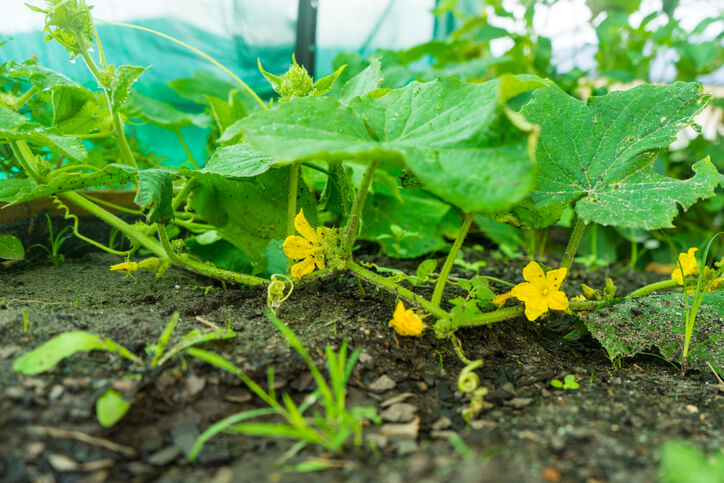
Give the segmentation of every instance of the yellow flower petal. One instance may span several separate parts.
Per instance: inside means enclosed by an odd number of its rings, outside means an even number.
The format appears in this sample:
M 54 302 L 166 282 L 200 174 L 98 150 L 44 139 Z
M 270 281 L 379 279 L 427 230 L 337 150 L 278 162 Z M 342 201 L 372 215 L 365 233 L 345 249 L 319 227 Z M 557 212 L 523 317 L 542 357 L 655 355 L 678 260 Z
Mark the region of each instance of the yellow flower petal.
M 303 276 L 313 272 L 314 270 L 315 261 L 314 257 L 309 256 L 292 266 L 291 273 L 292 277 L 298 279 L 302 278 Z
M 719 278 L 715 280 L 714 280 L 711 285 L 709 291 L 711 291 L 718 290 L 720 285 L 723 285 L 724 283 L 724 278 Z
M 565 278 L 567 274 L 567 268 L 563 267 L 555 270 L 552 270 L 546 273 L 546 282 L 549 289 L 553 289 L 557 290 L 561 285 Z
M 530 282 L 524 282 L 515 286 L 511 291 L 511 295 L 516 298 L 524 302 L 537 299 L 542 298 L 542 294 L 537 286 Z
M 569 306 L 569 301 L 566 295 L 563 291 L 554 291 L 547 296 L 546 301 L 549 308 L 555 310 L 566 310 Z
M 530 321 L 534 321 L 546 312 L 548 307 L 544 304 L 538 306 L 530 304 L 526 304 L 525 312 L 526 318 Z
M 303 210 L 300 209 L 294 220 L 294 224 L 295 228 L 302 236 L 304 238 L 313 244 L 318 244 L 320 237 L 315 230 L 314 230 L 306 219 L 303 213 Z
M 294 235 L 286 238 L 282 246 L 285 254 L 288 258 L 295 259 L 302 259 L 314 254 L 317 249 L 308 241 L 301 237 Z
M 496 305 L 499 307 L 506 303 L 507 300 L 513 297 L 512 292 L 513 291 L 509 291 L 498 295 L 492 299 L 491 303 Z
M 416 336 L 421 334 L 424 328 L 424 324 L 421 317 L 415 313 L 412 309 L 405 309 L 402 301 L 398 301 L 398 304 L 393 315 L 393 319 L 389 321 L 389 326 L 394 328 L 400 335 L 407 336 Z
M 321 254 L 314 257 L 315 264 L 317 268 L 317 269 L 321 270 L 325 268 L 324 256 Z
M 671 279 L 676 281 L 679 285 L 683 285 L 683 276 L 682 272 L 680 268 L 675 268 L 673 272 L 671 274 Z
M 526 281 L 534 284 L 540 287 L 544 286 L 546 279 L 545 275 L 542 269 L 539 264 L 534 261 L 530 261 L 523 269 L 523 277 Z

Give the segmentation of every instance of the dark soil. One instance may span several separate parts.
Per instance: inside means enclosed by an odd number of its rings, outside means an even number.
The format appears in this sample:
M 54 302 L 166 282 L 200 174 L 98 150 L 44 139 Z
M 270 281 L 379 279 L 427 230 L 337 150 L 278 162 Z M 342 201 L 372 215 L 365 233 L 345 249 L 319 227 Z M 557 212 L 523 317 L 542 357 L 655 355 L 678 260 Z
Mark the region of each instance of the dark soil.
M 459 333 L 467 357 L 485 361 L 478 373 L 488 390 L 487 407 L 476 421 L 468 426 L 459 414 L 467 399 L 457 389 L 457 375 L 463 366 L 448 343 L 428 334 L 420 338 L 396 337 L 387 326 L 394 307 L 394 296 L 365 285 L 363 295 L 353 277 L 343 276 L 297 288 L 279 312 L 322 366 L 324 346 L 338 347 L 343 339 L 363 352 L 350 381 L 348 405 L 373 405 L 383 411 L 394 396 L 407 394 L 397 420 L 365 428 L 366 438 L 376 441 L 379 453 L 364 447 L 334 457 L 312 447 L 286 461 L 286 466 L 317 457 L 330 459 L 336 468 L 314 473 L 291 473 L 275 463 L 295 442 L 224 434 L 211 440 L 193 465 L 185 457 L 196 436 L 218 419 L 263 404 L 231 375 L 191 358 L 176 359 L 161 370 L 146 373 L 138 385 L 122 379 L 134 370 L 125 359 L 104 353 L 78 354 L 62 362 L 52 372 L 28 378 L 12 371 L 13 360 L 54 336 L 71 330 L 86 330 L 110 338 L 142 356 L 145 345 L 155 343 L 175 310 L 182 314 L 171 344 L 193 329 L 206 329 L 205 322 L 232 326 L 236 339 L 204 346 L 230 360 L 260 383 L 266 381 L 266 368 L 274 366 L 278 389 L 301 399 L 314 388 L 307 368 L 265 317 L 265 291 L 222 286 L 173 268 L 162 279 L 140 272 L 134 280 L 107 269 L 119 259 L 93 252 L 59 266 L 26 263 L 0 269 L 0 480 L 7 482 L 42 481 L 396 481 L 525 482 L 531 481 L 646 482 L 657 480 L 658 446 L 671 439 L 690 440 L 707 452 L 724 447 L 724 396 L 712 374 L 691 371 L 681 378 L 680 370 L 655 357 L 630 358 L 615 368 L 594 339 L 566 340 L 574 317 L 560 313 L 535 323 L 520 319 Z M 114 428 L 104 429 L 95 421 L 95 399 L 111 386 L 134 402 L 128 414 Z M 522 260 L 508 266 L 490 262 L 484 272 L 513 280 L 519 277 Z M 551 379 L 576 374 L 581 389 L 564 391 L 550 387 Z M 383 375 L 391 378 L 395 386 L 381 393 L 371 390 Z M 391 424 L 406 424 L 407 437 L 386 437 Z M 621 285 L 643 283 L 639 274 L 615 279 Z M 24 310 L 28 312 L 29 332 L 23 332 Z

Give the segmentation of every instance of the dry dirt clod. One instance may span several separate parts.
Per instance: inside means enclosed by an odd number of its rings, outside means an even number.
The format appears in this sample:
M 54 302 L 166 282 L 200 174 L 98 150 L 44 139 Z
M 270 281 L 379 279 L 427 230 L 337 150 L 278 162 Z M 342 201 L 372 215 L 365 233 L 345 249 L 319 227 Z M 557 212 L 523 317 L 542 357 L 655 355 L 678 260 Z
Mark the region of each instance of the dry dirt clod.
M 407 403 L 397 403 L 384 410 L 380 415 L 382 420 L 390 422 L 399 422 L 403 423 L 411 421 L 419 409 L 417 407 Z

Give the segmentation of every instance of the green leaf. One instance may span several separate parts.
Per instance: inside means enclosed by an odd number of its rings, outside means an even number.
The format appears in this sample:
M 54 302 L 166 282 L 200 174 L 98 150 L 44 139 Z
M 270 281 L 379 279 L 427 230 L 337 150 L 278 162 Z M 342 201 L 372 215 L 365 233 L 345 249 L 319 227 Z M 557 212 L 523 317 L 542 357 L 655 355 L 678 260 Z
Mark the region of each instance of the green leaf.
M 330 75 L 321 78 L 314 82 L 315 95 L 319 96 L 324 94 L 328 92 L 333 87 L 336 80 L 342 73 L 346 67 L 346 65 L 343 65 Z
M 381 68 L 381 61 L 377 58 L 373 58 L 367 67 L 344 84 L 341 90 L 340 99 L 343 103 L 348 103 L 355 98 L 366 94 L 379 88 L 383 80 Z
M 138 184 L 137 191 L 134 201 L 137 205 L 143 209 L 150 209 L 148 220 L 153 223 L 158 222 L 164 224 L 174 219 L 174 214 L 172 206 L 173 191 L 172 180 L 172 173 L 166 169 L 149 169 L 138 172 Z
M 100 425 L 106 428 L 114 426 L 127 412 L 130 408 L 131 404 L 124 400 L 120 394 L 114 390 L 108 389 L 104 394 L 99 397 L 96 403 L 96 414 Z
M 428 278 L 435 270 L 438 264 L 437 260 L 431 259 L 426 259 L 419 264 L 416 271 L 416 275 L 419 279 L 424 280 Z
M 642 85 L 626 91 L 614 92 L 582 102 L 569 96 L 556 86 L 535 90 L 531 101 L 521 110 L 527 119 L 541 126 L 541 136 L 538 143 L 536 158 L 539 164 L 538 187 L 531 195 L 537 209 L 553 209 L 559 212 L 569 203 L 576 202 L 576 212 L 584 221 L 635 228 L 653 229 L 671 227 L 679 203 L 685 210 L 699 198 L 711 196 L 718 181 L 715 170 L 708 160 L 698 163 L 696 176 L 690 180 L 678 181 L 654 173 L 651 167 L 657 152 L 668 148 L 681 128 L 693 123 L 693 117 L 703 109 L 710 99 L 697 83 L 676 83 L 668 86 Z
M 99 116 L 101 110 L 97 101 L 95 94 L 85 88 L 73 86 L 62 86 L 54 86 L 51 90 L 51 103 L 53 115 L 52 125 L 65 134 L 85 134 L 98 127 L 102 120 Z
M 15 198 L 6 200 L 10 203 L 14 204 L 59 194 L 68 191 L 101 186 L 110 187 L 124 184 L 133 180 L 137 171 L 125 165 L 111 164 L 100 170 L 89 173 L 70 172 L 64 171 L 56 175 L 50 174 L 50 183 L 33 187 L 32 183 L 15 183 Z M 0 199 L 5 200 L 2 189 L 0 191 Z M 8 190 L 9 196 L 13 190 Z M 6 183 L 4 181 L 0 186 Z
M 361 239 L 379 242 L 386 255 L 403 258 L 415 258 L 437 250 L 443 249 L 446 245 L 441 224 L 446 214 L 451 207 L 420 190 L 400 190 L 401 200 L 396 197 L 377 194 L 369 195 L 363 211 Z
M 211 96 L 205 96 L 210 107 L 212 115 L 216 123 L 220 133 L 223 133 L 232 123 L 247 116 L 247 110 L 238 98 L 232 94 L 227 101 Z
M 354 199 L 355 191 L 352 179 L 352 169 L 344 166 L 341 161 L 332 161 L 328 163 L 328 176 L 320 200 L 319 204 L 322 210 L 328 211 L 342 218 L 346 217 L 350 212 Z
M 33 375 L 43 373 L 57 364 L 62 360 L 79 352 L 88 352 L 94 350 L 100 350 L 121 353 L 119 348 L 128 353 L 128 351 L 109 339 L 104 339 L 97 335 L 82 331 L 73 331 L 56 336 L 35 349 L 23 355 L 14 362 L 13 369 L 26 375 Z
M 252 178 L 237 178 L 233 175 L 229 177 L 210 172 L 194 171 L 193 176 L 198 182 L 198 186 L 190 200 L 191 207 L 210 223 L 214 225 L 221 236 L 241 250 L 251 261 L 253 273 L 262 273 L 266 267 L 265 250 L 271 239 L 277 240 L 286 238 L 286 210 L 288 198 L 287 190 L 289 181 L 287 169 L 273 169 Z M 298 207 L 303 208 L 308 220 L 313 224 L 316 220 L 316 210 L 314 197 L 304 183 L 300 182 L 298 198 Z
M 269 170 L 274 164 L 270 157 L 254 149 L 247 144 L 243 143 L 218 148 L 213 154 L 205 166 L 199 172 L 219 175 L 229 179 L 238 179 L 254 177 Z
M 610 358 L 627 357 L 643 352 L 649 352 L 652 345 L 656 346 L 663 357 L 673 362 L 680 362 L 683 350 L 683 337 L 685 306 L 682 293 L 670 295 L 654 295 L 630 299 L 616 305 L 580 315 L 586 327 L 607 351 Z M 704 371 L 709 369 L 706 364 L 707 360 L 716 368 L 724 368 L 724 344 L 721 337 L 724 332 L 724 289 L 706 294 L 699 309 L 688 359 L 688 366 Z
M 25 78 L 37 88 L 43 90 L 56 86 L 79 86 L 77 83 L 64 75 L 42 66 L 31 60 L 20 63 L 10 60 L 5 65 L 5 69 L 1 75 L 13 78 Z
M 211 121 L 207 114 L 194 114 L 182 112 L 171 105 L 136 92 L 132 91 L 130 95 L 125 109 L 127 115 L 131 118 L 135 118 L 156 126 L 174 131 L 177 131 L 187 126 L 192 125 L 203 128 L 209 127 Z
M 65 136 L 56 129 L 46 127 L 31 121 L 19 114 L 0 105 L 0 140 L 23 140 L 32 144 L 49 148 L 75 160 L 82 160 L 86 158 L 87 152 L 79 138 Z
M 502 105 L 508 95 L 499 93 L 500 82 L 496 80 L 480 84 L 466 84 L 453 79 L 441 79 L 428 83 L 414 83 L 376 98 L 371 96 L 355 98 L 348 107 L 331 98 L 319 97 L 295 99 L 263 112 L 258 112 L 238 122 L 250 144 L 273 157 L 280 164 L 310 160 L 355 160 L 405 163 L 428 190 L 465 211 L 503 210 L 523 199 L 533 188 L 535 170 L 528 155 L 528 134 L 515 128 L 505 115 Z M 538 80 L 537 87 L 547 85 L 546 81 Z
M 120 110 L 125 104 L 131 91 L 131 86 L 147 68 L 138 66 L 122 65 L 115 69 L 114 75 L 111 80 L 110 87 L 112 103 L 114 112 Z
M 25 193 L 32 191 L 33 185 L 31 181 L 27 178 L 10 178 L 0 180 L 0 202 L 10 203 L 11 202 Z
M 211 96 L 221 99 L 225 99 L 232 95 L 242 103 L 248 112 L 253 112 L 261 109 L 260 104 L 244 89 L 239 90 L 239 85 L 220 78 L 209 72 L 205 71 L 197 71 L 189 78 L 183 78 L 174 80 L 169 82 L 169 86 L 181 96 L 203 105 L 207 105 L 208 101 L 206 96 Z
M 0 258 L 14 260 L 23 260 L 25 256 L 24 248 L 19 239 L 11 235 L 0 235 Z

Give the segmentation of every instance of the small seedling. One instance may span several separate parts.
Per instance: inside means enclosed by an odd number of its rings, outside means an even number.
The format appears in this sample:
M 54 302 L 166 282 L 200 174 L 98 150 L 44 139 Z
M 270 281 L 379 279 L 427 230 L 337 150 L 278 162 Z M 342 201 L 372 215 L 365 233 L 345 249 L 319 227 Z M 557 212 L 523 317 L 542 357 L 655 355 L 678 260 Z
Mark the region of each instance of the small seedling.
M 569 374 L 565 376 L 563 381 L 557 379 L 553 379 L 550 384 L 555 388 L 559 389 L 568 390 L 578 389 L 581 386 L 576 382 L 576 378 L 574 374 Z

